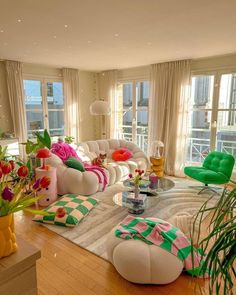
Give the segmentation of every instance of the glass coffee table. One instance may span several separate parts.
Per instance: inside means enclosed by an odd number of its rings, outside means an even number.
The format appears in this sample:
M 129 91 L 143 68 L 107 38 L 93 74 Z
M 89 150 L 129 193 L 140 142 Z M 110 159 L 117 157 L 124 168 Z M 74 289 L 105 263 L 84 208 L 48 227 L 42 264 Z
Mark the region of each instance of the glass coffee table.
M 126 192 L 121 192 L 115 195 L 113 198 L 114 203 L 120 206 L 125 207 L 127 208 L 129 213 L 137 215 L 142 214 L 145 210 L 154 206 L 156 206 L 159 201 L 159 197 L 158 196 L 154 197 L 147 197 L 144 203 L 142 204 L 130 201 L 130 199 L 128 199 L 129 194 L 131 194 L 134 192 L 130 191 L 124 191 Z
M 158 180 L 158 184 L 156 189 L 150 189 L 148 185 L 144 187 L 140 187 L 140 192 L 146 194 L 147 194 L 148 197 L 157 196 L 157 195 L 170 190 L 171 189 L 175 186 L 174 182 L 171 179 L 163 177 Z M 135 187 L 130 183 L 130 180 L 128 179 L 123 182 L 123 184 L 124 186 L 131 190 Z

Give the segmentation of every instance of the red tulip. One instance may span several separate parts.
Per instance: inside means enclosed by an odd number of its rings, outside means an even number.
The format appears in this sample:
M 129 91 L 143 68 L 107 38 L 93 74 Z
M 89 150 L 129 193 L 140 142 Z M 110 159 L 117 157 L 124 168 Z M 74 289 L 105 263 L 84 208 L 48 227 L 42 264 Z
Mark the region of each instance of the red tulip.
M 51 182 L 49 177 L 44 176 L 44 178 L 43 176 L 40 181 L 40 185 L 42 188 L 46 188 L 50 185 L 50 181 Z
M 9 163 L 11 165 L 11 169 L 14 170 L 15 166 L 15 164 L 13 160 L 10 160 Z
M 0 179 L 2 177 L 3 173 L 2 174 L 2 169 L 0 167 Z
M 0 160 L 0 166 L 2 169 L 2 166 L 6 163 L 2 160 Z
M 130 178 L 134 177 L 133 176 L 130 172 L 129 177 Z
M 17 173 L 19 177 L 23 178 L 27 177 L 29 172 L 27 166 L 22 166 L 18 169 Z
M 2 164 L 2 168 L 1 166 L 2 169 L 2 173 L 5 174 L 5 175 L 10 173 L 12 169 L 10 163 L 6 163 Z

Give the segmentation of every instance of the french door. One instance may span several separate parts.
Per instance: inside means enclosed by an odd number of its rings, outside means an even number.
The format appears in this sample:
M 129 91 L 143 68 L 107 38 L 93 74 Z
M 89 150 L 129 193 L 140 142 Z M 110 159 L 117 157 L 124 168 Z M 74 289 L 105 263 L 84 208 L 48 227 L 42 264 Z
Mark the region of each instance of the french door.
M 234 73 L 216 73 L 207 75 L 193 76 L 192 79 L 192 90 L 190 107 L 191 107 L 189 128 L 190 126 L 188 149 L 188 161 L 193 164 L 202 163 L 209 151 L 216 150 L 229 153 L 236 157 L 236 72 Z
M 148 115 L 149 93 L 149 81 L 134 81 L 130 82 L 119 83 L 117 89 L 117 98 L 114 106 L 115 124 L 114 122 L 115 128 L 114 129 L 116 138 L 123 138 L 129 141 L 136 143 L 139 147 L 145 151 L 147 151 L 148 135 Z
M 64 106 L 63 89 L 63 85 L 62 81 L 55 79 L 26 79 L 24 81 L 25 106 L 27 123 L 27 134 L 29 138 L 34 137 L 34 132 L 37 131 L 42 132 L 45 128 L 49 130 L 51 136 L 60 136 L 64 135 Z

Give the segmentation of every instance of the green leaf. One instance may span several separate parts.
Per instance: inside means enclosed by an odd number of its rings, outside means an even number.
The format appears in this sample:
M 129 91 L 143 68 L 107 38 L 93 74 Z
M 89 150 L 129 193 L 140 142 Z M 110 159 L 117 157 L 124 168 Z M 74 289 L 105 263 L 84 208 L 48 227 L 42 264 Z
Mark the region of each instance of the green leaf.
M 51 139 L 49 134 L 46 128 L 44 131 L 44 138 L 46 145 L 47 148 L 50 149 L 51 149 Z
M 28 212 L 35 215 L 39 215 L 46 216 L 53 215 L 56 213 L 48 212 L 47 212 L 43 210 L 38 210 L 29 208 L 25 208 L 24 211 Z

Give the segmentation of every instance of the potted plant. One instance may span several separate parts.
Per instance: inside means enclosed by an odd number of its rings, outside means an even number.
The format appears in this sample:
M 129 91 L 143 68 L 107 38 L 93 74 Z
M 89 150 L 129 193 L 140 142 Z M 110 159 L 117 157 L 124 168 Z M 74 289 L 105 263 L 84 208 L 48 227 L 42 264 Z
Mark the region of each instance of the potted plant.
M 30 170 L 34 170 L 36 167 L 40 165 L 40 163 L 36 163 L 36 153 L 41 149 L 45 148 L 45 147 L 50 150 L 51 148 L 51 138 L 46 128 L 43 133 L 42 135 L 40 132 L 35 132 L 36 140 L 37 141 L 29 140 L 28 138 L 27 142 L 23 143 L 22 143 L 25 147 L 26 154 L 27 154 L 29 159 L 28 160 L 27 165 Z
M 14 227 L 14 219 L 13 214 L 18 211 L 25 210 L 30 212 L 34 214 L 46 214 L 42 211 L 34 210 L 28 207 L 32 205 L 37 201 L 44 196 L 36 196 L 36 192 L 40 191 L 43 187 L 44 188 L 48 187 L 50 183 L 50 179 L 48 177 L 44 177 L 34 182 L 28 177 L 29 173 L 29 170 L 27 166 L 23 165 L 16 169 L 15 166 L 15 162 L 12 160 L 7 162 L 3 161 L 0 161 L 0 258 L 7 256 L 16 251 L 17 245 Z M 10 175 L 16 175 L 19 177 L 10 180 Z
M 206 253 L 202 267 L 203 272 L 207 269 L 211 272 L 211 276 L 209 280 L 209 294 L 220 295 L 218 294 L 232 295 L 234 291 L 233 290 L 234 281 L 236 277 L 235 261 L 236 257 L 236 211 L 235 213 L 236 205 L 236 188 L 231 191 L 224 190 L 219 200 L 215 206 L 209 208 L 209 202 L 213 196 L 203 204 L 196 216 L 193 225 L 192 235 L 198 231 L 198 235 L 197 242 L 199 247 L 201 247 L 204 253 Z M 203 238 L 201 238 L 201 222 L 206 214 L 211 214 L 209 229 L 209 233 Z

